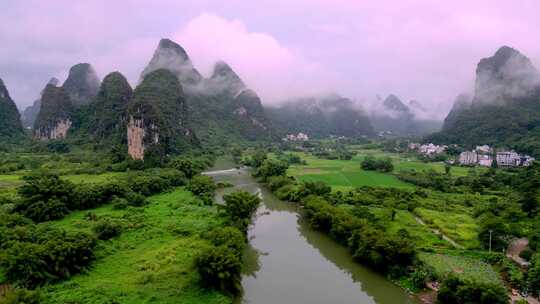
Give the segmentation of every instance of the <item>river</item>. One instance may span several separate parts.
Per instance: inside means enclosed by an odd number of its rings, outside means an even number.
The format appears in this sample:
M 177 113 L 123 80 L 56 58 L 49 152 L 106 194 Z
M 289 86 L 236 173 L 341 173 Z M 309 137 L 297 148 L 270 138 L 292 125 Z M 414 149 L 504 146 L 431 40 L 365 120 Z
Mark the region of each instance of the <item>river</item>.
M 245 262 L 242 280 L 244 294 L 239 303 L 260 304 L 285 304 L 372 303 L 387 304 L 416 303 L 409 294 L 379 274 L 354 262 L 348 250 L 325 235 L 310 228 L 308 224 L 302 221 L 296 205 L 278 200 L 275 196 L 255 181 L 246 169 L 207 172 L 218 182 L 228 182 L 235 186 L 218 190 L 216 198 L 219 202 L 224 194 L 237 190 L 244 190 L 260 196 L 263 202 L 260 207 L 249 231 L 250 244 L 245 254 Z M 222 164 L 212 170 L 229 169 Z

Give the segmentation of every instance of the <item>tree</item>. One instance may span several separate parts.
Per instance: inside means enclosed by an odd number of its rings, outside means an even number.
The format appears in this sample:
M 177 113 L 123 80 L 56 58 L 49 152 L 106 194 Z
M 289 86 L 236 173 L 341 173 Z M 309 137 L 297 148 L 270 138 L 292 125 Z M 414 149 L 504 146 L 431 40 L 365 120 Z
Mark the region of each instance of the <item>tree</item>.
M 250 165 L 255 168 L 257 168 L 261 166 L 266 159 L 267 161 L 267 156 L 265 152 L 261 150 L 257 150 L 251 157 Z
M 192 178 L 188 184 L 186 189 L 191 192 L 198 197 L 202 199 L 205 204 L 211 205 L 213 201 L 213 197 L 216 189 L 217 188 L 212 178 L 208 176 L 204 175 L 199 175 Z
M 255 176 L 260 177 L 265 181 L 270 177 L 275 176 L 283 176 L 285 175 L 288 168 L 288 164 L 286 162 L 277 160 L 267 159 L 268 160 L 264 160 L 260 167 L 257 170 Z
M 242 262 L 240 256 L 225 246 L 211 246 L 197 257 L 195 264 L 200 275 L 203 286 L 216 289 L 223 292 L 234 296 L 239 294 L 241 291 L 241 274 Z
M 22 199 L 18 201 L 15 207 L 15 211 L 19 212 L 24 215 L 34 220 L 39 222 L 52 220 L 60 218 L 69 212 L 69 204 L 73 194 L 74 186 L 71 182 L 60 179 L 58 175 L 47 173 L 40 173 L 23 177 L 24 184 L 18 188 L 18 193 Z
M 483 247 L 486 249 L 490 248 L 490 239 L 491 241 L 491 249 L 495 251 L 501 251 L 507 248 L 509 239 L 508 230 L 503 220 L 499 217 L 495 216 L 488 212 L 480 221 L 480 229 L 478 237 Z
M 529 289 L 534 296 L 539 297 L 540 297 L 540 253 L 537 253 L 532 257 L 531 262 L 532 260 L 531 265 L 528 272 L 529 284 Z
M 323 196 L 330 193 L 331 191 L 331 187 L 327 184 L 325 182 L 317 181 L 312 182 L 308 181 L 303 183 L 305 184 L 304 185 L 310 193 L 315 195 L 322 196 Z
M 252 216 L 257 209 L 260 203 L 260 199 L 256 196 L 244 191 L 237 191 L 223 196 L 224 201 L 224 205 L 219 206 L 225 213 L 228 217 L 232 225 L 240 229 L 245 232 L 251 220 Z

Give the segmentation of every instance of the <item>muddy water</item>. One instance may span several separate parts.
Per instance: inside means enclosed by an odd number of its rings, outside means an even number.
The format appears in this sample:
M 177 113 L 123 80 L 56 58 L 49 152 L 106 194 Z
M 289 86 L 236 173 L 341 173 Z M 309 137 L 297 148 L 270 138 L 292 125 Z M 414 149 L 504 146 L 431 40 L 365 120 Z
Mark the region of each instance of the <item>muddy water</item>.
M 407 293 L 380 275 L 354 262 L 346 249 L 325 235 L 313 230 L 299 218 L 299 211 L 294 204 L 286 203 L 279 200 L 255 181 L 247 170 L 229 170 L 223 165 L 216 170 L 224 170 L 209 174 L 217 181 L 232 183 L 234 187 L 218 190 L 217 199 L 221 200 L 221 195 L 237 190 L 244 190 L 258 195 L 264 200 L 249 232 L 250 245 L 246 253 L 246 261 L 242 282 L 244 294 L 239 303 L 262 304 L 278 304 L 376 303 L 385 304 L 408 303 L 416 303 Z

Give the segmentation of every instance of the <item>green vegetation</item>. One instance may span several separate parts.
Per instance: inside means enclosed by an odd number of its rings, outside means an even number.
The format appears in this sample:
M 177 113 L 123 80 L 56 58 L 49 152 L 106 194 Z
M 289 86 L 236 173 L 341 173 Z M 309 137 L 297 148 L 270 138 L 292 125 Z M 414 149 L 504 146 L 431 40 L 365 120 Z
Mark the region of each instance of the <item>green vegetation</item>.
M 443 279 L 452 274 L 457 275 L 461 278 L 478 282 L 497 285 L 502 283 L 498 273 L 493 268 L 491 265 L 481 260 L 471 257 L 455 255 L 451 255 L 440 253 L 427 253 L 423 252 L 418 255 L 419 260 L 432 268 L 437 278 Z
M 101 303 L 112 300 L 124 303 L 138 303 L 151 301 L 158 303 L 231 303 L 230 299 L 219 293 L 201 289 L 200 278 L 193 270 L 197 258 L 210 244 L 204 234 L 217 228 L 223 227 L 223 220 L 219 215 L 216 207 L 207 206 L 183 189 L 179 188 L 169 193 L 157 195 L 149 198 L 149 204 L 140 209 L 131 207 L 123 210 L 116 210 L 109 204 L 91 211 L 95 216 L 96 220 L 88 219 L 88 211 L 74 212 L 60 221 L 54 222 L 55 226 L 76 231 L 92 231 L 96 221 L 106 219 L 119 222 L 123 229 L 122 234 L 108 241 L 102 241 L 96 251 L 97 260 L 93 263 L 91 271 L 74 277 L 67 281 L 47 287 L 43 292 L 47 299 L 46 303 L 65 303 L 71 301 L 84 301 L 90 303 Z
M 24 131 L 21 122 L 20 115 L 14 102 L 11 98 L 7 89 L 1 78 L 0 78 L 0 140 L 15 139 L 20 138 L 24 135 Z

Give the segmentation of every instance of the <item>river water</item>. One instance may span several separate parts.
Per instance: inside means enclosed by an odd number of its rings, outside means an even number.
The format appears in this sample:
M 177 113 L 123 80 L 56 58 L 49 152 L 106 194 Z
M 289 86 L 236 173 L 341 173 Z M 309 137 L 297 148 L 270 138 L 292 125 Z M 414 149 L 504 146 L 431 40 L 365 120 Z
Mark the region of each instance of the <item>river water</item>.
M 216 200 L 221 200 L 222 195 L 237 190 L 244 190 L 260 196 L 263 202 L 260 207 L 249 231 L 250 247 L 246 250 L 242 284 L 245 293 L 238 303 L 261 304 L 287 304 L 374 303 L 387 304 L 416 303 L 406 292 L 389 281 L 383 276 L 354 262 L 348 250 L 325 235 L 312 229 L 300 219 L 299 212 L 295 204 L 287 203 L 279 200 L 252 178 L 249 171 L 245 169 L 208 172 L 216 182 L 228 182 L 235 186 L 218 190 Z M 222 166 L 217 170 L 227 169 Z

